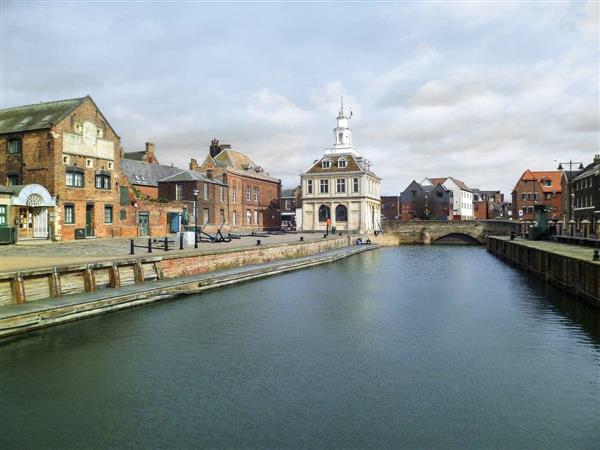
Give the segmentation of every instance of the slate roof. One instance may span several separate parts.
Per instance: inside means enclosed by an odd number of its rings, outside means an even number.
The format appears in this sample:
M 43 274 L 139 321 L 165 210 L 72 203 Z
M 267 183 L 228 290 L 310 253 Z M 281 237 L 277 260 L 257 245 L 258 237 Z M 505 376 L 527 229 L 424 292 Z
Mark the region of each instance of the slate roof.
M 46 129 L 59 122 L 80 105 L 87 97 L 56 101 L 13 107 L 0 110 L 0 134 Z
M 281 197 L 294 197 L 295 188 L 287 188 L 281 190 Z
M 200 172 L 185 170 L 177 169 L 181 171 L 175 174 L 159 180 L 159 181 L 164 182 L 174 182 L 197 181 L 201 181 L 207 183 L 211 183 L 219 185 L 226 186 L 222 181 L 214 178 L 210 178 L 206 175 Z
M 158 181 L 181 172 L 182 172 L 182 169 L 174 167 L 122 158 L 120 163 L 121 169 L 126 176 L 130 184 L 146 186 L 158 186 Z
M 6 193 L 11 194 L 15 192 L 17 187 L 18 186 L 4 186 L 0 185 L 0 193 Z
M 140 161 L 144 161 L 145 155 L 146 157 L 146 152 L 144 151 L 136 151 L 134 152 L 124 152 L 123 157 L 124 158 L 132 160 Z

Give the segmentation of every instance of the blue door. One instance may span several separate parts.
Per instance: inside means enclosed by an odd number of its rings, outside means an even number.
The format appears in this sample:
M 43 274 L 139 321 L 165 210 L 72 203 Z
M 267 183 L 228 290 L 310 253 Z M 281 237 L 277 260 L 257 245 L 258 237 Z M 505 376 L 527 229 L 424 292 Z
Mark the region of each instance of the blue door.
M 179 232 L 180 228 L 180 214 L 178 213 L 169 213 L 170 218 L 169 219 L 170 227 L 170 231 L 171 233 L 175 233 Z

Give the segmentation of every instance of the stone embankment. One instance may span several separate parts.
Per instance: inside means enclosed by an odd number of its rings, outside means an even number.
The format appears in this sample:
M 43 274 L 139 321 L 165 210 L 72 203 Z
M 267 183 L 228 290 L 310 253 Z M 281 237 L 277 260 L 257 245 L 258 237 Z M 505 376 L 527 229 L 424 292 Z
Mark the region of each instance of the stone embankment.
M 207 289 L 328 262 L 374 248 L 373 246 L 351 246 L 349 237 L 338 237 L 319 241 L 267 246 L 181 256 L 146 257 L 35 270 L 0 274 L 0 337 L 101 313 L 188 293 L 195 293 Z
M 535 275 L 540 278 L 581 298 L 597 307 L 600 307 L 600 262 L 592 260 L 594 249 L 545 241 L 532 241 L 520 239 L 512 240 L 505 237 L 489 237 L 487 247 L 491 253 L 522 269 Z

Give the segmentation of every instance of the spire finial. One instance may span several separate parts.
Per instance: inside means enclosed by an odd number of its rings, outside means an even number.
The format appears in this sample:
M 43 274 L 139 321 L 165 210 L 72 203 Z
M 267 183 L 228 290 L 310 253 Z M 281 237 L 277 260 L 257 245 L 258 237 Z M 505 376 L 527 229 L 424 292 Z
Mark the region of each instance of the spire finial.
M 341 103 L 340 110 L 338 116 L 338 118 L 342 118 L 345 117 L 344 110 L 343 100 L 343 96 L 341 96 Z

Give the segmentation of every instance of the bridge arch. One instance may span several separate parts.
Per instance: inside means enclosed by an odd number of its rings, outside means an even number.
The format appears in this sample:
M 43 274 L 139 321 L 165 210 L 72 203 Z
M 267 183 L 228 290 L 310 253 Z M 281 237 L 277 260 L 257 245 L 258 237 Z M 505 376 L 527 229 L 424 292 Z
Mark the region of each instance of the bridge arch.
M 444 234 L 432 240 L 431 244 L 449 244 L 474 245 L 478 245 L 482 243 L 478 238 L 470 234 L 466 233 L 454 232 L 449 232 L 451 233 Z

